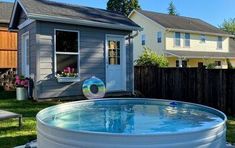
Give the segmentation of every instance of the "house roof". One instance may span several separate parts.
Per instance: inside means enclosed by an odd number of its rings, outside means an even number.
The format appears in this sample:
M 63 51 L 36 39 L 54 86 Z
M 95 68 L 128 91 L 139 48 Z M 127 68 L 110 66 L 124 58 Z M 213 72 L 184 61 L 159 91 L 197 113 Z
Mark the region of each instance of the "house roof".
M 177 16 L 160 13 L 148 11 L 142 10 L 137 10 L 137 12 L 138 12 L 152 20 L 164 27 L 168 29 L 174 29 L 192 31 L 201 32 L 219 34 L 226 35 L 230 35 L 229 34 L 208 23 L 200 19 L 187 17 L 181 16 Z
M 12 11 L 14 3 L 4 2 L 0 2 L 0 23 L 4 23 L 8 24 L 10 21 Z
M 128 18 L 126 16 L 116 13 L 101 9 L 82 6 L 55 2 L 54 1 L 44 0 L 17 0 L 16 4 L 18 2 L 25 12 L 28 18 L 36 20 L 39 20 L 48 21 L 66 23 L 70 24 L 74 24 L 90 26 L 98 27 L 109 28 L 124 30 L 137 30 L 141 29 L 140 27 Z
M 170 50 L 166 50 L 164 51 L 165 55 L 165 56 L 170 57 L 188 58 L 213 58 L 211 59 L 216 58 L 235 58 L 235 49 L 234 51 L 226 52 L 210 52 L 194 51 L 184 51 L 180 50 L 182 51 Z

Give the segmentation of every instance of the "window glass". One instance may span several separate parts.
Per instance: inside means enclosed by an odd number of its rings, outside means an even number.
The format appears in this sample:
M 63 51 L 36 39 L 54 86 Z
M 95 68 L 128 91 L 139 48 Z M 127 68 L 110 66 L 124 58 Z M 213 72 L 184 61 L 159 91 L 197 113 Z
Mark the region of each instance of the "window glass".
M 79 69 L 79 64 L 78 59 L 79 61 L 78 36 L 78 32 L 68 31 L 60 31 L 56 30 L 56 47 L 55 51 L 56 59 L 56 74 L 60 74 L 66 70 L 64 69 L 71 69 L 71 73 L 79 73 L 78 67 Z
M 218 49 L 222 49 L 222 37 L 220 36 L 219 35 L 217 43 L 217 47 Z
M 187 61 L 185 60 L 182 61 L 182 66 L 183 68 L 187 68 Z
M 59 52 L 78 52 L 78 33 L 76 32 L 60 31 L 57 30 L 56 33 L 56 51 Z
M 162 42 L 162 32 L 157 32 L 157 42 L 160 43 Z
M 57 61 L 57 74 L 62 73 L 66 67 L 71 67 L 69 68 L 74 69 L 74 72 L 77 73 L 78 73 L 78 68 L 77 70 L 78 64 L 78 56 L 76 55 L 69 55 L 57 54 L 56 63 Z
M 206 38 L 204 34 L 202 34 L 200 40 L 201 43 L 205 43 L 206 42 Z
M 218 66 L 222 66 L 221 61 L 215 61 L 215 65 Z
M 181 46 L 181 41 L 180 40 L 181 36 L 180 32 L 175 32 L 175 46 Z
M 110 41 L 112 40 L 108 41 L 109 51 L 108 49 L 109 63 L 111 65 L 120 65 L 120 41 Z
M 141 37 L 142 45 L 145 45 L 146 43 L 146 35 L 144 33 Z
M 186 47 L 190 47 L 190 34 L 189 33 L 185 33 L 185 39 L 184 46 Z

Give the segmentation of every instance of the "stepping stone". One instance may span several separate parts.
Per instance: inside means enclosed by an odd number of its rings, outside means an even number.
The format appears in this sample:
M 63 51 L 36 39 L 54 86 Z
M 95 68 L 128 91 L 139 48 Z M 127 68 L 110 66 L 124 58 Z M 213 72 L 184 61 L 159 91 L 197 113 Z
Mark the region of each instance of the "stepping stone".
M 23 126 L 22 125 L 22 115 L 20 114 L 15 113 L 7 111 L 1 110 L 0 111 L 0 121 L 3 120 L 15 118 L 18 118 L 19 120 L 19 127 Z

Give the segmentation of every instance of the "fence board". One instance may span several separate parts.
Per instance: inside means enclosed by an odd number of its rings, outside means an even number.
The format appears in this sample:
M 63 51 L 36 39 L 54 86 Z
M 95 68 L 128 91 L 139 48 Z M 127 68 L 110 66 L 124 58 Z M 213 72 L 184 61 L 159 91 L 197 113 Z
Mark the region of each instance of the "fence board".
M 159 98 L 164 99 L 185 101 L 190 102 L 197 103 L 210 106 L 218 109 L 224 112 L 229 115 L 235 115 L 235 70 L 219 69 L 209 69 L 185 68 L 163 68 L 151 67 L 135 66 L 135 89 L 141 92 L 145 97 L 154 98 Z

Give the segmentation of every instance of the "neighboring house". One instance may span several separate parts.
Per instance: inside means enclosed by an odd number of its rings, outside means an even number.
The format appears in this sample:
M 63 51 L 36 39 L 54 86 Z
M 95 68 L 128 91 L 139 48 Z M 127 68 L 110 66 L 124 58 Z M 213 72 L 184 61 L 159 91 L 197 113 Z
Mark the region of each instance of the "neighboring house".
M 231 60 L 235 67 L 235 53 L 230 51 L 229 46 L 229 38 L 233 36 L 230 35 L 207 23 L 199 19 L 191 18 L 187 17 L 177 16 L 153 12 L 141 10 L 133 10 L 129 16 L 129 18 L 143 28 L 143 32 L 139 32 L 138 36 L 134 40 L 134 59 L 136 59 L 140 56 L 144 49 L 144 47 L 150 48 L 159 54 L 164 55 L 168 58 L 170 67 L 196 67 L 203 64 L 205 65 L 212 62 L 216 63 L 218 67 L 227 68 L 226 58 Z
M 93 76 L 100 78 L 105 82 L 108 92 L 132 92 L 134 88 L 133 83 L 133 58 L 132 39 L 127 37 L 131 35 L 132 31 L 141 29 L 140 27 L 123 15 L 112 13 L 105 10 L 81 6 L 60 3 L 44 0 L 16 0 L 9 28 L 10 30 L 19 30 L 18 62 L 19 73 L 32 78 L 35 86 L 34 91 L 34 97 L 37 99 L 74 96 L 82 95 L 81 87 L 84 80 Z M 73 67 L 79 76 L 74 82 L 62 83 L 58 83 L 56 75 L 64 70 L 68 66 Z
M 4 69 L 15 68 L 17 67 L 17 33 L 15 32 L 10 32 L 8 31 L 8 27 L 10 20 L 11 15 L 14 3 L 2 2 L 0 2 L 0 69 Z

